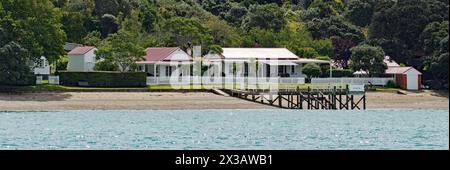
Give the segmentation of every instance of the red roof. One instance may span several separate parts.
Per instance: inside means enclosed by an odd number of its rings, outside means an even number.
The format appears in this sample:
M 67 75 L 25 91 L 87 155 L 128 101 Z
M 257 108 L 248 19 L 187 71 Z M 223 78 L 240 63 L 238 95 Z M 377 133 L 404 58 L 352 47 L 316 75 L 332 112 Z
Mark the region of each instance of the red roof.
M 94 49 L 95 47 L 90 46 L 87 46 L 83 47 L 79 47 L 75 48 L 67 54 L 72 55 L 83 55 Z
M 411 70 L 412 70 L 418 74 L 421 75 L 421 73 L 412 67 L 390 67 L 386 70 L 386 74 L 404 74 Z
M 147 61 L 161 61 L 165 59 L 171 55 L 174 52 L 180 48 L 174 47 L 169 47 L 167 48 L 147 48 L 146 53 L 147 51 L 146 60 Z

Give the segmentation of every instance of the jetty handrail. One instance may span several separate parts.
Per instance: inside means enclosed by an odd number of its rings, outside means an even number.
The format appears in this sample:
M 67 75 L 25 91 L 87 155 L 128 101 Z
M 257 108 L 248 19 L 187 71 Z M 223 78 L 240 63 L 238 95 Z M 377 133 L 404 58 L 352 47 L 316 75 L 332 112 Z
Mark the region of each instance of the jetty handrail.
M 395 79 L 393 78 L 381 78 L 375 77 L 373 78 L 312 78 L 311 80 L 311 84 L 327 84 L 331 85 L 340 84 L 361 85 L 376 85 L 385 86 L 388 82 L 389 81 L 395 81 Z

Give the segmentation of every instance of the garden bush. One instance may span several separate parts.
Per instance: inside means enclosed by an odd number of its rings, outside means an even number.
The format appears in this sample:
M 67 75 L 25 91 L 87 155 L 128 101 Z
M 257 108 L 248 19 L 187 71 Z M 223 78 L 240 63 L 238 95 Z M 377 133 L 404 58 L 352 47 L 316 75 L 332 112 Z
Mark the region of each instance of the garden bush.
M 390 80 L 386 83 L 386 87 L 391 88 L 397 88 L 398 86 L 396 82 L 392 80 Z

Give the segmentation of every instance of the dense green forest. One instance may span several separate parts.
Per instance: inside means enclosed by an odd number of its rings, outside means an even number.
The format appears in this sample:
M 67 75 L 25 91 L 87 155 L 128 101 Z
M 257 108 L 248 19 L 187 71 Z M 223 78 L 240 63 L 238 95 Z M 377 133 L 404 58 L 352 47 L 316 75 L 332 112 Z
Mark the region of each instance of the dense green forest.
M 129 61 L 139 60 L 144 48 L 151 47 L 177 46 L 187 49 L 194 45 L 201 45 L 204 53 L 220 51 L 220 47 L 285 47 L 302 57 L 326 60 L 332 59 L 339 68 L 356 70 L 365 69 L 376 75 L 382 73 L 385 68 L 377 56 L 389 55 L 394 60 L 405 65 L 411 65 L 425 73 L 424 80 L 430 80 L 439 88 L 443 86 L 448 88 L 448 60 L 449 0 L 444 0 L 1 0 L 0 8 L 0 74 L 5 74 L 6 70 L 11 70 L 9 76 L 0 75 L 0 82 L 7 79 L 14 82 L 27 75 L 21 74 L 27 68 L 19 64 L 45 56 L 52 62 L 63 62 L 65 53 L 63 49 L 64 41 L 99 47 L 98 55 L 106 60 L 98 65 L 102 70 L 116 69 L 110 64 L 115 61 Z M 373 55 L 373 58 L 366 59 L 363 55 Z

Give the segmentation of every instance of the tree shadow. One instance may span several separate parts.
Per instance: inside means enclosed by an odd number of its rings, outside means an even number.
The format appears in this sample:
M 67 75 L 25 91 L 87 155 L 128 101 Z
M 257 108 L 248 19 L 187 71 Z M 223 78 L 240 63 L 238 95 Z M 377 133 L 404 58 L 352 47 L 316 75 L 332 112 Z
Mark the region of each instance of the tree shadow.
M 3 101 L 35 101 L 39 102 L 56 101 L 63 101 L 72 97 L 72 95 L 67 93 L 55 93 L 57 92 L 51 93 L 25 93 L 15 92 L 13 93 L 0 93 L 0 102 Z
M 433 90 L 429 91 L 433 93 L 431 95 L 440 97 L 444 97 L 448 99 L 449 97 L 449 91 L 447 90 Z

